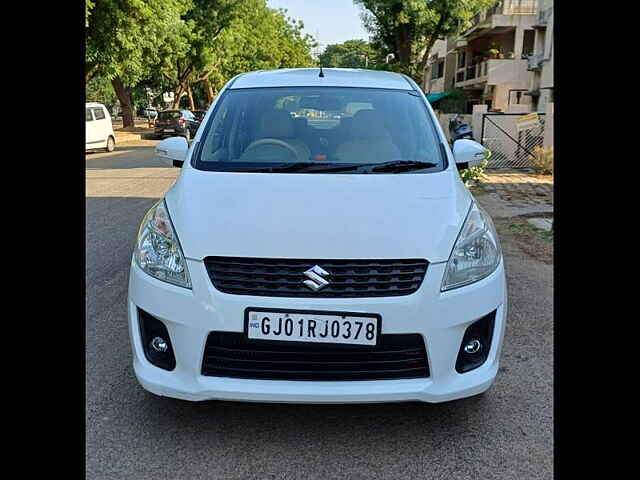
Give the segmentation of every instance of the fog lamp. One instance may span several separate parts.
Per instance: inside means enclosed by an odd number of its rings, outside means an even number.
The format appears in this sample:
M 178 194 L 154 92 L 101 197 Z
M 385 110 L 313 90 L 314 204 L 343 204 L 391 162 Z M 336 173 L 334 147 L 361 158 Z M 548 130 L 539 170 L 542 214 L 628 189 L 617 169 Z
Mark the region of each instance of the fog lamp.
M 479 352 L 482 348 L 482 344 L 479 340 L 475 339 L 474 339 L 470 341 L 464 346 L 464 349 L 465 353 L 470 354 L 474 354 Z

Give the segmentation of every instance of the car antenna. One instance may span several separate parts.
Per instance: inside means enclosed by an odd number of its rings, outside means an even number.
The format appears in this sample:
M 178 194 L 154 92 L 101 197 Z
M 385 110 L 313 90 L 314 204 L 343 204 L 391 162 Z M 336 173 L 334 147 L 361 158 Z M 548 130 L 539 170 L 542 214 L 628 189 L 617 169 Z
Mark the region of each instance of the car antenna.
M 319 77 L 324 78 L 325 75 L 324 74 L 322 68 L 322 64 L 320 64 L 320 70 Z

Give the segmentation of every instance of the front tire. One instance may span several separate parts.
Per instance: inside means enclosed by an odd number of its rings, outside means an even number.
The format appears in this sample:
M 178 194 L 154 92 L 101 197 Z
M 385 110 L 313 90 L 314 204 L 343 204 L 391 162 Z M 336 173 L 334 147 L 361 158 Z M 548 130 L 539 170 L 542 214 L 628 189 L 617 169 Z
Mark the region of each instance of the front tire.
M 111 136 L 109 136 L 107 140 L 107 145 L 105 149 L 108 152 L 113 152 L 115 149 L 115 139 Z

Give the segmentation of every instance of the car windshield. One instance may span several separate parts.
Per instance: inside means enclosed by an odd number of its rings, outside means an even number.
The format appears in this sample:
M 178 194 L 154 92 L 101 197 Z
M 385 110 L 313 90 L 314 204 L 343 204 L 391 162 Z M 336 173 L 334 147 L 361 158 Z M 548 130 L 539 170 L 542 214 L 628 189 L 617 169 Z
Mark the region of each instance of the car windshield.
M 315 173 L 326 171 L 341 173 L 428 173 L 443 170 L 446 166 L 441 144 L 423 99 L 415 91 L 342 87 L 287 87 L 226 90 L 204 128 L 201 141 L 195 148 L 193 166 L 201 170 L 220 171 Z
M 159 113 L 158 117 L 160 120 L 164 120 L 181 118 L 182 115 L 180 111 L 165 111 Z

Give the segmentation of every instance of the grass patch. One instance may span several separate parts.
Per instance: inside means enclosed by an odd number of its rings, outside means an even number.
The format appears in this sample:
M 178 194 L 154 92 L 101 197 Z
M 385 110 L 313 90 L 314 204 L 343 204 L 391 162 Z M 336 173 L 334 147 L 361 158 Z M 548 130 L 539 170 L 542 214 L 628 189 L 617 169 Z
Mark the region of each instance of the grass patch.
M 553 232 L 540 229 L 529 223 L 525 221 L 526 222 L 510 223 L 507 228 L 513 233 L 520 235 L 527 236 L 534 235 L 549 243 L 553 243 Z
M 506 241 L 506 237 L 521 250 L 527 254 L 536 258 L 546 263 L 553 263 L 553 232 L 537 228 L 529 223 L 524 215 L 519 217 L 501 218 L 494 218 L 494 223 L 497 231 L 500 238 Z M 545 215 L 537 215 L 542 217 Z

